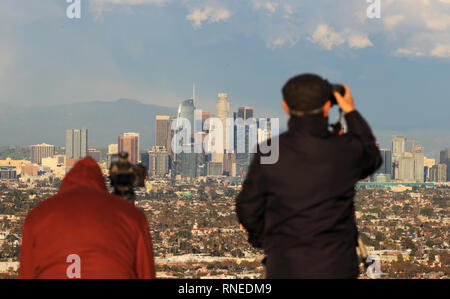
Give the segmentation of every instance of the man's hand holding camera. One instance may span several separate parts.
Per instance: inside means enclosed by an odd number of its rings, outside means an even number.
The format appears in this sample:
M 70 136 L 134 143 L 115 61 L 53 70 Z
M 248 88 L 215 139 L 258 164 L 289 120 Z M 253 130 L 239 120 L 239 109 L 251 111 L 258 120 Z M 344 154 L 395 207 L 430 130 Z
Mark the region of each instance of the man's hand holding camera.
M 337 101 L 337 102 L 344 113 L 347 114 L 354 111 L 355 107 L 353 99 L 350 88 L 346 85 L 344 84 L 345 91 L 345 95 L 343 96 L 338 92 L 334 92 L 334 95 Z

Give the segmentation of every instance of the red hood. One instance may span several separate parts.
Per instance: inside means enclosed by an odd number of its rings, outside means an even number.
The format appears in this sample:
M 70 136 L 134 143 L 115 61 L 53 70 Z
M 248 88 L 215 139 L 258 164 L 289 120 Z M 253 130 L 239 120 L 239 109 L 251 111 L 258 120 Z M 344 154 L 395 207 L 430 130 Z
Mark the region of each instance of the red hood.
M 87 157 L 77 162 L 75 166 L 69 171 L 63 180 L 59 189 L 59 193 L 61 193 L 77 186 L 87 186 L 95 188 L 101 191 L 107 192 L 107 189 L 102 172 L 96 161 L 89 157 Z

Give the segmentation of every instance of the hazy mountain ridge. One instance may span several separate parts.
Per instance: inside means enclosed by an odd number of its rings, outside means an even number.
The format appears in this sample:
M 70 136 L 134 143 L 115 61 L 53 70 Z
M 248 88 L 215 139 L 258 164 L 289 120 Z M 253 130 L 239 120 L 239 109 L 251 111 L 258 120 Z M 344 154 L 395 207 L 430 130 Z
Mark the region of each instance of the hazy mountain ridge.
M 141 146 L 146 147 L 154 144 L 155 134 L 155 116 L 159 114 L 176 114 L 176 109 L 157 105 L 145 104 L 135 100 L 120 99 L 115 101 L 107 102 L 96 101 L 83 103 L 28 107 L 17 107 L 10 105 L 3 106 L 0 110 L 0 146 L 17 145 L 21 146 L 35 144 L 44 142 L 61 146 L 65 146 L 65 133 L 67 129 L 78 128 L 87 128 L 89 132 L 88 142 L 90 147 L 103 147 L 113 143 L 117 143 L 117 137 L 125 132 L 138 132 L 141 136 Z

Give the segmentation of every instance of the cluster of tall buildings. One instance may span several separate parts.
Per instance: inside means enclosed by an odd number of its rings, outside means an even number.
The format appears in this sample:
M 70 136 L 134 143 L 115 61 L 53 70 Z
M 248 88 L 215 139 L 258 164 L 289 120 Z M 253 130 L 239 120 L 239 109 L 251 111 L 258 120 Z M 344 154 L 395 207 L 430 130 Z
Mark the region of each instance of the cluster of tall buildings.
M 269 118 L 254 119 L 254 107 L 242 106 L 232 113 L 229 99 L 227 93 L 218 93 L 215 114 L 195 108 L 195 90 L 193 98 L 185 100 L 178 107 L 177 115 L 157 115 L 155 121 L 155 144 L 151 149 L 141 152 L 139 133 L 127 132 L 117 138 L 117 143 L 108 145 L 106 163 L 108 168 L 120 152 L 127 152 L 131 163 L 135 164 L 142 163 L 146 165 L 149 177 L 163 177 L 169 175 L 173 178 L 190 178 L 222 175 L 234 177 L 245 177 L 249 166 L 255 146 L 270 138 L 272 133 L 272 124 Z M 377 182 L 403 181 L 408 182 L 445 182 L 450 180 L 450 148 L 440 151 L 439 163 L 434 159 L 425 157 L 423 147 L 415 140 L 407 141 L 405 136 L 394 136 L 391 149 L 380 148 L 383 164 L 370 179 Z M 42 167 L 50 168 L 52 172 L 64 175 L 79 159 L 89 156 L 99 162 L 103 160 L 101 151 L 88 147 L 88 129 L 68 129 L 66 133 L 65 155 L 55 153 L 55 146 L 43 143 L 31 146 L 31 165 L 19 160 L 21 172 L 34 177 Z M 1 170 L 0 177 L 15 177 L 17 167 L 5 162 Z M 177 135 L 184 127 L 186 120 L 188 124 L 187 133 L 180 144 Z
M 440 161 L 437 165 L 436 160 L 425 157 L 423 147 L 418 144 L 416 140 L 411 140 L 411 151 L 406 151 L 407 141 L 405 136 L 394 136 L 392 143 L 392 149 L 379 149 L 383 159 L 382 165 L 377 171 L 373 178 L 374 180 L 379 182 L 395 180 L 395 181 L 416 182 L 424 182 L 428 181 L 433 182 L 446 182 L 450 177 L 448 172 L 450 164 L 449 155 L 449 149 L 441 150 Z
M 176 116 L 166 115 L 160 115 L 156 116 L 155 146 L 150 150 L 142 154 L 142 162 L 148 166 L 150 176 L 164 176 L 169 174 L 175 178 L 193 178 L 203 176 L 225 175 L 230 176 L 245 176 L 251 159 L 251 147 L 255 145 L 251 140 L 250 128 L 251 124 L 244 123 L 241 127 L 229 123 L 228 119 L 245 121 L 253 118 L 254 108 L 246 106 L 240 108 L 235 113 L 231 111 L 230 102 L 226 93 L 219 93 L 217 98 L 215 115 L 200 110 L 195 107 L 195 98 L 183 101 L 179 106 Z M 258 120 L 254 125 L 258 136 L 254 142 L 262 142 L 270 137 L 270 125 L 261 126 Z M 179 132 L 177 128 L 184 127 L 186 120 L 190 124 L 187 134 L 187 140 L 183 140 L 182 144 L 178 144 L 174 137 Z M 240 142 L 243 144 L 239 151 L 237 147 Z M 209 144 L 204 149 L 204 143 Z M 210 142 L 206 141 L 209 135 Z M 214 121 L 210 120 L 214 116 Z M 196 147 L 201 146 L 200 150 Z

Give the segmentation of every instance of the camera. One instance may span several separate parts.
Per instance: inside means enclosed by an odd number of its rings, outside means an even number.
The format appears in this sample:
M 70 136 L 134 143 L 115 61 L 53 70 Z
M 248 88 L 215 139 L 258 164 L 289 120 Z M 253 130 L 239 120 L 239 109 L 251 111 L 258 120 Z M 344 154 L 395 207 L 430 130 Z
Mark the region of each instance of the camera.
M 345 89 L 343 85 L 335 84 L 330 84 L 331 86 L 331 93 L 330 98 L 332 107 L 333 106 L 338 104 L 335 95 L 334 97 L 334 92 L 337 92 L 343 96 L 345 96 Z
M 134 188 L 139 187 L 145 187 L 146 170 L 145 166 L 141 164 L 135 165 L 131 164 L 128 160 L 128 153 L 123 152 L 118 154 L 118 161 L 112 162 L 109 169 L 110 179 L 111 184 L 114 189 L 114 194 L 124 197 L 129 200 L 134 201 L 135 197 Z

